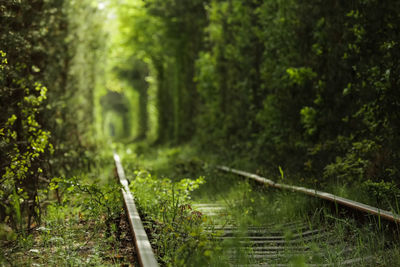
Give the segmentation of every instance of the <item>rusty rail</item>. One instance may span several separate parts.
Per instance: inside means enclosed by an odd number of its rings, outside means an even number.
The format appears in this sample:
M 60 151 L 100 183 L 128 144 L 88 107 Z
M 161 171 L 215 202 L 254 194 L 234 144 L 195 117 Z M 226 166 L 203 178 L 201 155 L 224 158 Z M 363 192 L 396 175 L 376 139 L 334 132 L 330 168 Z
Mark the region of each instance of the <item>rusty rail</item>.
M 121 189 L 124 200 L 125 207 L 127 212 L 129 222 L 134 239 L 137 256 L 139 260 L 140 266 L 145 267 L 158 267 L 159 265 L 154 254 L 150 244 L 149 240 L 145 231 L 141 220 L 135 204 L 133 196 L 129 188 L 128 181 L 125 176 L 124 170 L 121 163 L 120 158 L 118 154 L 114 152 L 114 159 L 119 180 L 123 188 Z
M 303 187 L 289 185 L 277 183 L 269 179 L 262 177 L 258 175 L 235 169 L 224 166 L 217 166 L 217 170 L 218 169 L 225 172 L 232 173 L 255 180 L 256 181 L 267 185 L 276 188 L 294 191 L 299 192 L 333 202 L 347 207 L 371 214 L 378 216 L 382 218 L 396 223 L 400 223 L 400 215 L 365 204 L 341 197 L 328 193 Z

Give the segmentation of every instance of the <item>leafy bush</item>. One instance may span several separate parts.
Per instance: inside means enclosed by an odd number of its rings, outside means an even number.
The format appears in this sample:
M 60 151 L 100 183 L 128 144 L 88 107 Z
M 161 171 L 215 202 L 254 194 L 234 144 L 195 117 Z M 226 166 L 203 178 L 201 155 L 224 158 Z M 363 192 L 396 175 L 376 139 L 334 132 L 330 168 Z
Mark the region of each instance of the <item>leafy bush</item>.
M 20 91 L 20 101 L 17 106 L 12 109 L 6 108 L 5 113 L 10 115 L 4 122 L 0 117 L 0 151 L 2 152 L 1 159 L 2 159 L 0 173 L 0 222 L 3 221 L 13 226 L 13 228 L 23 232 L 25 229 L 29 229 L 32 217 L 36 219 L 36 223 L 40 223 L 40 210 L 39 179 L 44 168 L 41 159 L 46 152 L 53 152 L 53 146 L 49 144 L 50 132 L 43 129 L 37 118 L 40 110 L 43 108 L 46 98 L 47 88 L 37 82 L 31 87 L 29 79 L 22 77 L 18 81 L 14 80 L 13 86 Z M 7 56 L 6 53 L 0 50 L 0 85 L 3 85 L 9 76 L 13 76 L 16 66 L 8 66 Z M 27 225 L 24 224 L 24 217 L 27 217 Z
M 395 212 L 398 213 L 400 212 L 400 208 L 398 202 L 400 198 L 400 190 L 395 182 L 386 182 L 382 180 L 378 182 L 370 181 L 372 180 L 368 180 L 362 183 L 362 188 L 367 192 L 373 197 L 375 198 L 376 203 L 380 206 L 382 206 L 387 209 L 388 207 Z M 392 206 L 393 203 L 397 206 Z
M 83 212 L 86 212 L 90 218 L 104 222 L 106 226 L 106 237 L 110 237 L 115 228 L 115 224 L 118 224 L 123 206 L 120 192 L 121 186 L 115 181 L 111 181 L 107 184 L 101 185 L 96 181 L 91 182 L 93 183 L 84 182 L 88 180 L 87 177 L 74 177 L 70 178 L 54 178 L 50 184 L 50 190 L 56 190 L 60 188 L 67 193 L 63 201 L 64 203 L 68 203 L 71 198 L 76 198 L 81 200 L 79 205 Z
M 183 179 L 177 182 L 172 182 L 169 178 L 159 179 L 145 171 L 135 171 L 134 178 L 131 182 L 130 187 L 134 193 L 138 205 L 141 212 L 147 221 L 146 226 L 151 235 L 151 241 L 161 262 L 169 266 L 187 266 L 197 262 L 197 264 L 205 263 L 210 260 L 211 256 L 210 237 L 203 229 L 202 224 L 206 219 L 201 212 L 192 210 L 190 203 L 190 193 L 196 189 L 206 181 L 201 177 L 195 180 L 187 179 Z
M 40 223 L 43 203 L 49 196 L 46 189 L 51 178 L 61 176 L 73 176 L 75 171 L 81 168 L 90 168 L 92 163 L 89 153 L 95 149 L 94 132 L 92 127 L 95 123 L 94 112 L 98 74 L 105 64 L 100 64 L 104 38 L 99 12 L 91 0 L 75 1 L 63 1 L 1 1 L 0 10 L 0 83 L 0 223 L 5 223 L 17 230 L 31 229 Z M 44 85 L 51 86 L 48 91 Z

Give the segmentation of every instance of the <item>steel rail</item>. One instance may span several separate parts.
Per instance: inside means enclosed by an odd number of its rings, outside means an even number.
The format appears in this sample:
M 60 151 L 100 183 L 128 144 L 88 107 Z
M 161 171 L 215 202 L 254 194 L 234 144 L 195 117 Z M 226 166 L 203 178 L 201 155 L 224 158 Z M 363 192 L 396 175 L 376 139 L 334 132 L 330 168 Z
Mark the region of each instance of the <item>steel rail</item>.
M 114 159 L 118 177 L 121 184 L 123 188 L 121 189 L 124 200 L 125 207 L 127 212 L 129 222 L 134 239 L 135 243 L 135 246 L 140 265 L 140 266 L 145 267 L 158 267 L 159 265 L 157 261 L 144 228 L 140 217 L 135 204 L 133 196 L 129 188 L 128 180 L 126 179 L 124 169 L 123 169 L 119 155 L 114 151 Z
M 371 214 L 378 216 L 382 218 L 396 223 L 400 223 L 400 215 L 365 204 L 355 201 L 334 195 L 326 192 L 310 189 L 303 187 L 289 185 L 285 184 L 277 183 L 271 180 L 258 175 L 224 166 L 217 166 L 217 169 L 225 172 L 232 173 L 245 177 L 252 179 L 260 183 L 262 183 L 275 188 L 289 190 L 296 192 L 299 192 L 322 199 L 330 201 L 347 207 Z

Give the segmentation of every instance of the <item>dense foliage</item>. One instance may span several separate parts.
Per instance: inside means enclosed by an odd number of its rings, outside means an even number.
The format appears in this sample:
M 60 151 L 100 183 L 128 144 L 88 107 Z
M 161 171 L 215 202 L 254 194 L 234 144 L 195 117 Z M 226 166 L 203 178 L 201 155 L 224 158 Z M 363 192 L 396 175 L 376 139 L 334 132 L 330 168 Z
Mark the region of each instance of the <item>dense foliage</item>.
M 362 183 L 370 192 L 397 192 L 400 154 L 396 150 L 400 141 L 398 136 L 400 107 L 399 83 L 400 2 L 389 0 L 322 1 L 318 0 L 296 1 L 237 0 L 209 1 L 148 0 L 125 3 L 120 10 L 122 30 L 126 33 L 125 43 L 135 54 L 149 64 L 150 74 L 156 78 L 157 92 L 158 125 L 150 125 L 158 128 L 159 141 L 177 143 L 191 139 L 207 150 L 217 152 L 228 159 L 243 157 L 265 171 L 278 170 L 279 165 L 289 174 L 297 173 L 296 177 L 307 177 L 305 181 L 322 183 L 336 181 L 342 184 Z
M 213 239 L 215 233 L 207 232 L 202 224 L 207 221 L 207 217 L 200 212 L 193 209 L 191 205 L 191 193 L 206 181 L 201 177 L 195 180 L 191 179 L 185 179 L 175 182 L 168 178 L 160 178 L 150 174 L 146 171 L 135 171 L 133 175 L 134 176 L 130 187 L 135 192 L 135 198 L 142 214 L 141 215 L 146 221 L 146 227 L 148 231 L 159 262 L 166 266 L 192 266 L 211 265 L 211 255 L 213 250 L 217 250 L 218 243 Z
M 21 230 L 40 221 L 41 203 L 48 196 L 47 187 L 51 179 L 74 175 L 77 170 L 90 169 L 95 136 L 100 132 L 98 124 L 103 114 L 103 129 L 113 135 L 116 127 L 123 132 L 122 137 L 129 137 L 132 123 L 136 123 L 136 141 L 156 132 L 156 142 L 163 144 L 179 144 L 190 141 L 206 151 L 219 154 L 221 160 L 244 159 L 241 164 L 249 163 L 260 171 L 270 173 L 284 170 L 285 176 L 322 186 L 334 182 L 360 185 L 378 199 L 386 198 L 389 193 L 400 194 L 398 183 L 400 154 L 396 149 L 400 146 L 399 130 L 400 98 L 399 92 L 400 28 L 400 2 L 391 0 L 354 0 L 348 1 L 326 0 L 196 0 L 186 1 L 176 0 L 110 1 L 25 0 L 0 2 L 0 169 L 0 221 Z M 119 58 L 108 68 L 113 74 L 105 73 L 105 50 L 104 17 L 100 9 L 106 7 L 113 10 L 108 18 L 119 17 L 119 47 L 112 47 L 110 54 Z M 115 89 L 120 77 L 135 91 Z M 99 87 L 103 89 L 102 114 L 100 108 Z M 131 117 L 132 110 L 138 114 L 135 122 Z M 137 103 L 132 105 L 131 96 L 137 97 Z M 112 123 L 120 116 L 118 126 Z
M 141 64 L 134 64 L 139 61 L 150 62 L 157 83 L 156 106 L 158 110 L 157 131 L 159 142 L 170 142 L 176 144 L 190 139 L 195 130 L 195 123 L 193 119 L 197 113 L 198 101 L 198 94 L 194 80 L 196 58 L 203 45 L 203 29 L 206 25 L 206 14 L 203 1 L 170 1 L 152 0 L 150 1 L 124 1 L 123 4 L 119 3 L 118 10 L 121 22 L 121 33 L 128 51 L 127 62 L 122 77 L 130 75 L 131 81 L 135 76 L 139 78 L 138 74 L 146 72 L 146 68 Z M 133 83 L 134 89 L 142 91 L 144 87 Z M 142 104 L 146 99 L 146 95 L 142 92 L 140 96 Z M 142 129 L 148 127 L 143 124 L 144 118 L 140 119 Z M 141 114 L 146 115 L 143 111 Z
M 104 36 L 97 6 L 91 1 L 68 1 L 37 0 L 33 1 L 0 1 L 0 50 L 1 55 L 0 78 L 0 204 L 0 224 L 4 222 L 20 230 L 28 228 L 40 222 L 41 204 L 49 196 L 46 189 L 52 178 L 70 176 L 76 169 L 91 167 L 88 153 L 94 145 L 92 140 L 94 120 L 94 90 L 102 67 L 98 63 L 102 56 Z

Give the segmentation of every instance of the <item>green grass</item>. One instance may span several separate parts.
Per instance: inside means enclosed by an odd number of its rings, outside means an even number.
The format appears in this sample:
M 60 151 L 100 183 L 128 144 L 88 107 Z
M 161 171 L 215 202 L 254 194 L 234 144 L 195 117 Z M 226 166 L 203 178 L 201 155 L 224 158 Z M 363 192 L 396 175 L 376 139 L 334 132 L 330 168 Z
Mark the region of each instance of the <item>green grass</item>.
M 230 200 L 229 208 L 234 219 L 243 230 L 243 236 L 247 226 L 259 226 L 268 225 L 279 231 L 290 241 L 294 234 L 302 231 L 298 229 L 288 230 L 282 225 L 287 222 L 300 221 L 307 224 L 310 229 L 324 229 L 332 236 L 328 239 L 316 242 L 312 247 L 310 255 L 304 258 L 304 262 L 310 261 L 316 264 L 338 264 L 345 259 L 342 251 L 349 247 L 353 250 L 347 257 L 354 258 L 368 256 L 372 256 L 377 260 L 372 264 L 365 262 L 358 266 L 400 266 L 398 241 L 399 235 L 393 236 L 391 232 L 379 227 L 375 218 L 370 218 L 366 223 L 361 224 L 349 214 L 339 210 L 338 215 L 329 204 L 322 204 L 316 199 L 290 192 L 279 191 L 275 189 L 250 186 L 241 184 L 232 189 L 225 198 Z M 301 265 L 302 259 L 290 256 L 290 250 L 288 250 L 287 262 L 297 266 Z M 322 257 L 317 255 L 321 252 L 325 253 Z M 247 262 L 252 263 L 251 255 Z M 309 240 L 303 243 L 308 244 Z M 298 246 L 303 246 L 302 242 Z
M 123 235 L 119 241 L 113 236 L 106 237 L 106 227 L 102 221 L 98 219 L 92 218 L 79 208 L 68 205 L 51 204 L 47 208 L 47 210 L 43 225 L 37 228 L 30 234 L 23 238 L 19 238 L 15 241 L 1 242 L 0 265 L 5 266 L 80 266 L 84 265 L 97 266 L 118 266 L 125 262 L 133 261 L 132 257 L 128 255 L 134 251 L 131 246 L 127 248 L 123 240 L 129 237 Z M 126 224 L 126 234 L 128 229 Z
M 236 235 L 245 235 L 246 228 L 251 225 L 273 225 L 278 230 L 282 230 L 285 236 L 289 239 L 297 230 L 286 231 L 282 224 L 292 221 L 300 221 L 306 223 L 310 229 L 325 229 L 334 235 L 335 239 L 334 245 L 328 240 L 311 244 L 312 256 L 311 260 L 317 264 L 328 263 L 338 264 L 343 259 L 342 250 L 349 246 L 353 247 L 351 257 L 371 255 L 377 260 L 374 264 L 363 263 L 358 266 L 400 266 L 397 237 L 383 228 L 375 217 L 368 217 L 364 224 L 359 224 L 357 218 L 351 218 L 350 214 L 327 203 L 323 203 L 315 198 L 287 191 L 282 191 L 257 184 L 235 175 L 225 174 L 215 170 L 213 163 L 219 163 L 216 156 L 212 156 L 197 154 L 196 150 L 189 146 L 170 148 L 151 148 L 144 146 L 138 148 L 139 156 L 135 153 L 135 147 L 124 148 L 124 164 L 134 168 L 150 170 L 159 177 L 167 177 L 178 180 L 182 178 L 196 178 L 201 175 L 205 177 L 206 182 L 191 194 L 193 203 L 219 203 L 228 207 L 229 215 L 219 219 L 219 224 L 235 221 L 242 230 Z M 225 266 L 221 263 L 227 260 L 225 251 L 236 247 L 238 240 L 233 240 L 215 244 L 215 251 L 208 252 L 212 258 L 208 263 L 212 266 Z M 346 197 L 365 202 L 374 203 L 364 191 L 338 184 L 327 187 L 333 193 Z M 290 256 L 288 251 L 287 262 L 295 266 L 303 266 L 310 258 Z M 243 263 L 252 263 L 251 251 L 238 251 L 236 261 Z M 296 179 L 283 175 L 284 183 L 293 183 Z M 275 181 L 279 180 L 279 172 L 277 167 Z M 323 257 L 318 256 L 321 251 L 325 252 Z M 200 160 L 206 157 L 207 161 Z
M 0 240 L 0 266 L 118 266 L 125 264 L 131 264 L 135 263 L 131 237 L 122 204 L 119 188 L 113 176 L 113 161 L 109 152 L 106 157 L 102 155 L 90 173 L 82 172 L 75 177 L 54 179 L 48 190 L 46 202 L 42 206 L 42 225 L 34 225 L 32 230 L 24 234 L 13 233 L 11 229 L 6 229 L 11 233 L 7 236 L 3 236 Z M 55 197 L 56 187 L 60 195 L 60 204 Z

